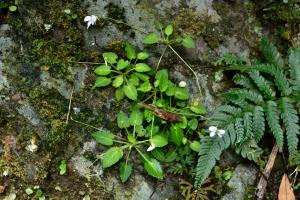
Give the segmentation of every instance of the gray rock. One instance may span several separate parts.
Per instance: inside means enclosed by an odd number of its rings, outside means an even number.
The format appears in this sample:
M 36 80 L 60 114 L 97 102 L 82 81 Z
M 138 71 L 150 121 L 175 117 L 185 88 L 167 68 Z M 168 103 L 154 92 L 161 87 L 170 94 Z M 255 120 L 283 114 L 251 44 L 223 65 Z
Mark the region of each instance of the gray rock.
M 229 193 L 222 197 L 222 200 L 243 200 L 246 192 L 247 188 L 255 183 L 256 176 L 258 169 L 253 165 L 247 165 L 239 164 L 235 169 L 232 177 L 229 181 L 227 185 L 230 189 Z

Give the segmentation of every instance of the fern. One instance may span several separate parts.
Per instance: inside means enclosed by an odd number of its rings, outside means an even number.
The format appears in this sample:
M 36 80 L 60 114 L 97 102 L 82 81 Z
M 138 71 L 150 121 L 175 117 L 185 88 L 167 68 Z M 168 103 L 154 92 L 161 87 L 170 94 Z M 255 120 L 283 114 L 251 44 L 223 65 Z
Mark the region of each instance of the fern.
M 279 101 L 279 105 L 281 112 L 281 117 L 286 130 L 286 134 L 288 147 L 289 153 L 291 155 L 295 154 L 297 150 L 298 140 L 299 130 L 300 128 L 298 124 L 299 122 L 298 114 L 293 105 L 290 99 L 286 97 L 284 97 Z
M 285 63 L 275 46 L 265 39 L 261 39 L 261 50 L 266 59 L 267 63 L 256 62 L 257 64 L 250 66 L 246 66 L 246 62 L 240 62 L 236 61 L 236 57 L 227 57 L 223 59 L 219 59 L 219 63 L 224 63 L 230 65 L 229 70 L 240 71 L 233 78 L 234 82 L 241 87 L 234 88 L 222 94 L 226 103 L 217 109 L 209 120 L 209 124 L 226 130 L 225 135 L 221 138 L 218 137 L 212 138 L 206 136 L 201 141 L 201 149 L 196 170 L 195 186 L 200 186 L 210 173 L 223 151 L 229 147 L 233 148 L 239 154 L 244 158 L 258 162 L 263 151 L 258 145 L 264 134 L 268 133 L 272 134 L 280 151 L 287 146 L 290 157 L 300 157 L 297 148 L 299 142 L 298 138 L 300 131 L 298 112 L 300 105 L 300 49 L 294 49 L 289 51 L 289 68 L 285 70 Z
M 273 101 L 268 101 L 266 104 L 265 109 L 266 117 L 269 127 L 271 130 L 276 140 L 276 142 L 280 151 L 282 151 L 283 143 L 283 131 L 281 128 L 279 121 L 279 117 L 277 113 L 277 104 Z

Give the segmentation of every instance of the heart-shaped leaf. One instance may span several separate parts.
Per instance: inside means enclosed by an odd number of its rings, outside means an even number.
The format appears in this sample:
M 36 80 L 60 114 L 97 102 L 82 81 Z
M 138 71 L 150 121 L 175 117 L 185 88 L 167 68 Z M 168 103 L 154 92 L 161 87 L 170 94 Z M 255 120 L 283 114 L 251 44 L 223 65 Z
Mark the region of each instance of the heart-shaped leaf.
M 98 75 L 102 75 L 105 76 L 111 73 L 111 67 L 106 65 L 101 65 L 97 67 L 94 72 Z
M 168 25 L 165 29 L 165 31 L 164 31 L 167 36 L 170 36 L 173 32 L 173 26 L 172 25 Z
M 113 144 L 114 135 L 109 131 L 98 131 L 92 134 L 92 135 L 97 142 L 101 144 L 109 146 Z
M 103 77 L 98 77 L 95 82 L 94 87 L 94 88 L 97 87 L 104 87 L 110 85 L 112 81 L 111 78 Z
M 148 58 L 149 58 L 149 54 L 146 52 L 141 52 L 137 54 L 137 59 L 140 60 L 144 60 Z
M 160 135 L 155 135 L 150 139 L 150 143 L 155 145 L 157 147 L 162 147 L 168 144 L 168 140 L 166 136 L 162 135 L 158 134 Z
M 129 65 L 129 61 L 126 60 L 126 62 L 124 59 L 120 59 L 117 64 L 116 68 L 117 70 L 121 70 L 125 68 Z
M 160 38 L 159 37 L 157 34 L 153 33 L 150 33 L 143 39 L 142 43 L 145 44 L 154 44 L 158 42 Z
M 181 40 L 183 46 L 187 48 L 195 48 L 196 46 L 193 40 L 190 36 L 184 36 L 186 37 L 182 38 L 182 42 Z
M 123 164 L 122 162 L 120 166 L 120 170 L 119 172 L 120 178 L 123 184 L 124 183 L 127 181 L 130 176 L 132 172 L 132 164 L 123 162 Z
M 128 98 L 132 100 L 136 100 L 137 98 L 137 91 L 136 87 L 132 84 L 128 84 L 124 86 L 123 89 L 124 93 Z
M 200 142 L 193 140 L 195 141 L 191 142 L 189 146 L 192 150 L 196 152 L 200 152 Z
M 103 53 L 103 57 L 105 61 L 111 64 L 113 64 L 117 62 L 118 61 L 116 61 L 118 57 L 117 54 L 116 54 L 112 52 L 105 52 L 107 53 Z
M 148 65 L 144 63 L 137 63 L 135 66 L 135 70 L 138 72 L 148 72 L 152 70 L 152 68 Z
M 120 87 L 122 85 L 124 80 L 123 75 L 118 75 L 120 76 L 117 76 L 114 80 L 112 85 L 116 88 Z
M 190 96 L 190 95 L 186 88 L 181 88 L 177 87 L 176 89 L 175 87 L 175 95 L 174 93 L 175 98 L 179 99 L 180 100 L 188 100 Z
M 130 43 L 126 42 L 125 45 L 125 49 L 127 56 L 130 60 L 133 59 L 137 58 L 136 57 L 136 53 L 135 49 Z
M 148 174 L 159 179 L 163 179 L 163 170 L 160 164 L 157 160 L 153 158 L 148 158 L 150 159 L 146 159 L 144 165 L 145 170 L 149 173 Z
M 127 114 L 122 111 L 120 111 L 117 115 L 117 123 L 119 128 L 127 128 L 131 125 L 129 123 L 129 119 L 127 115 Z
M 112 147 L 110 148 L 105 152 L 103 156 L 102 163 L 103 168 L 106 168 L 111 166 L 118 162 L 123 156 L 123 150 L 119 147 Z
M 143 114 L 140 110 L 136 109 L 133 109 L 132 114 L 131 112 L 129 120 L 131 125 L 134 126 L 134 125 L 137 126 L 142 125 L 143 121 Z
M 147 81 L 143 83 L 136 89 L 139 91 L 143 92 L 147 92 L 151 91 L 152 87 L 150 82 L 148 81 Z

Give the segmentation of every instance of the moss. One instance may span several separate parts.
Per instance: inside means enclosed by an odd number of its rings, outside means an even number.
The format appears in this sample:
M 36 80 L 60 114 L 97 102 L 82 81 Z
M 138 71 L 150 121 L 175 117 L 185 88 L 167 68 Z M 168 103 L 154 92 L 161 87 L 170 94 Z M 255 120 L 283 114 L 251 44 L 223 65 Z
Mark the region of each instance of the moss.
M 175 27 L 175 31 L 177 31 L 177 34 L 182 35 L 190 35 L 194 37 L 198 37 L 199 36 L 205 31 L 206 27 L 206 20 L 205 18 L 198 15 L 197 14 L 196 12 L 191 9 L 182 9 L 175 18 L 173 22 L 173 26 Z

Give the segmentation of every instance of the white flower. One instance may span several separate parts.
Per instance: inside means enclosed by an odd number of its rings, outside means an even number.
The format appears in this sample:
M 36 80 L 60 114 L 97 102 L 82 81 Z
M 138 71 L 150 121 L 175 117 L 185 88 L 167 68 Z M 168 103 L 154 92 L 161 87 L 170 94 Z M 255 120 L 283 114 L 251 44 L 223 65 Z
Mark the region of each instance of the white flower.
M 151 144 L 147 149 L 148 152 L 154 150 L 155 148 L 155 144 Z
M 84 22 L 87 22 L 87 30 L 91 25 L 95 25 L 97 20 L 97 16 L 93 15 L 89 16 L 87 16 L 84 18 Z
M 187 83 L 184 81 L 180 81 L 179 86 L 180 87 L 182 87 L 183 88 L 187 86 Z
M 218 129 L 220 130 L 217 130 L 217 134 L 220 138 L 225 134 L 225 130 L 221 129 Z
M 52 24 L 44 24 L 44 27 L 47 32 L 52 28 Z
M 26 149 L 27 151 L 34 152 L 38 149 L 38 146 L 35 144 L 31 144 L 27 146 Z
M 215 137 L 213 136 L 217 135 L 221 138 L 225 133 L 225 130 L 221 129 L 218 129 L 218 128 L 214 126 L 210 126 L 209 128 L 210 134 L 209 133 L 210 137 Z
M 6 169 L 3 173 L 3 176 L 8 176 L 9 175 L 9 171 L 7 170 Z

